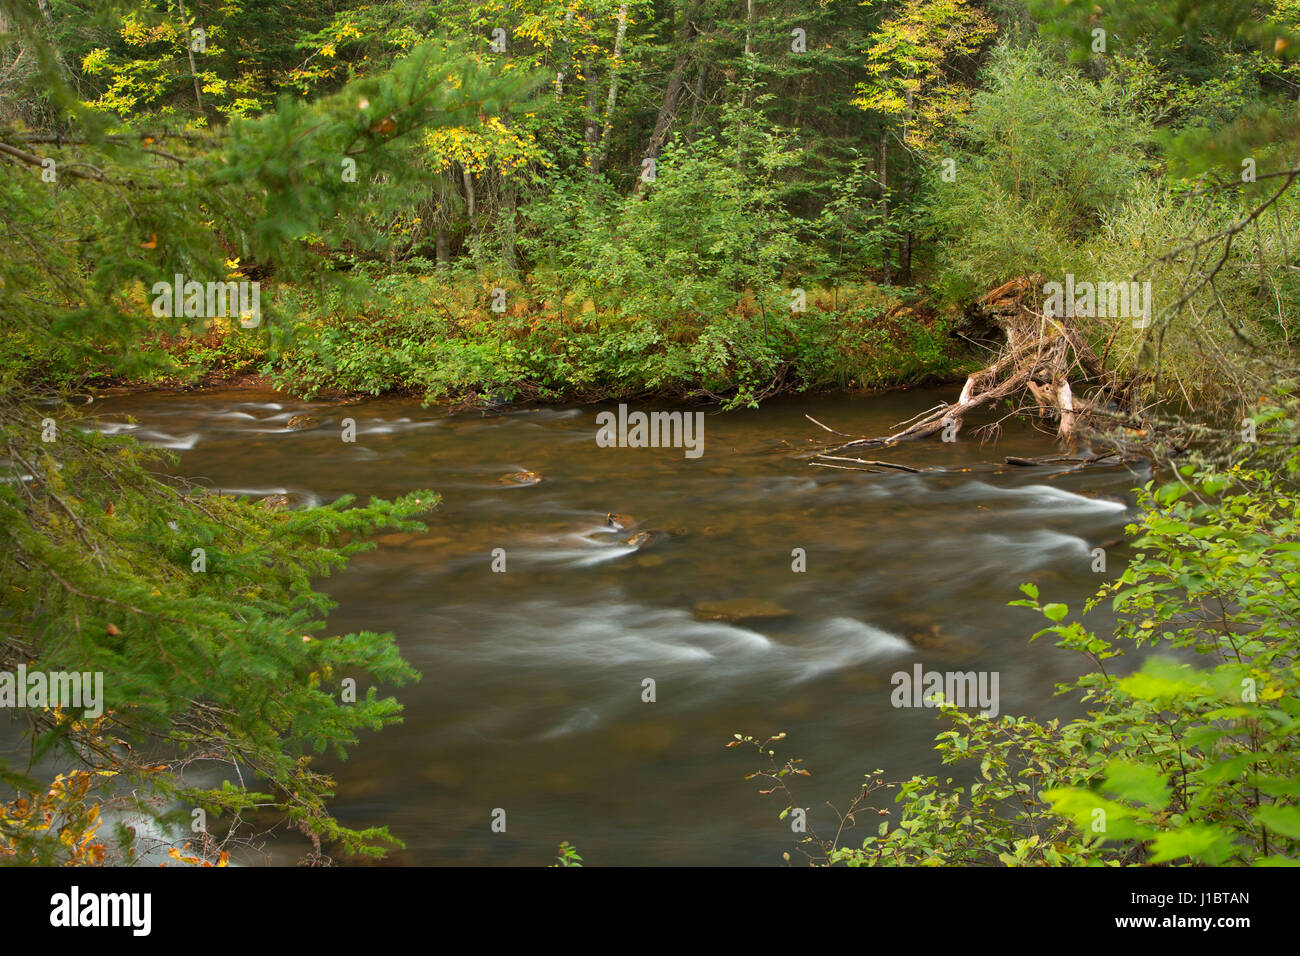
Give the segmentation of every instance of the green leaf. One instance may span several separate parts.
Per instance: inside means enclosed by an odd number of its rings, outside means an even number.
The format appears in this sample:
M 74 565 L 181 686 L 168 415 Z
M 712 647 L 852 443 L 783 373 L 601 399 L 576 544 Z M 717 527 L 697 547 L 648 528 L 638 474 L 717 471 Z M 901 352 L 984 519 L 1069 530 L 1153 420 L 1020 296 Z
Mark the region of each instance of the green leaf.
M 1225 829 L 1217 825 L 1192 824 L 1176 830 L 1159 834 L 1153 841 L 1150 862 L 1159 863 L 1185 858 L 1217 866 L 1230 858 L 1233 852 L 1233 842 Z
M 1119 685 L 1124 692 L 1143 700 L 1162 701 L 1203 696 L 1207 688 L 1204 676 L 1189 666 L 1166 657 L 1152 657 L 1147 660 L 1140 671 L 1120 680 Z
M 1106 790 L 1114 796 L 1161 810 L 1169 805 L 1170 796 L 1165 778 L 1159 771 L 1140 763 L 1116 758 L 1108 764 L 1105 771 Z
M 1256 822 L 1279 834 L 1295 839 L 1300 839 L 1300 808 L 1289 806 L 1273 805 L 1260 806 L 1253 815 Z

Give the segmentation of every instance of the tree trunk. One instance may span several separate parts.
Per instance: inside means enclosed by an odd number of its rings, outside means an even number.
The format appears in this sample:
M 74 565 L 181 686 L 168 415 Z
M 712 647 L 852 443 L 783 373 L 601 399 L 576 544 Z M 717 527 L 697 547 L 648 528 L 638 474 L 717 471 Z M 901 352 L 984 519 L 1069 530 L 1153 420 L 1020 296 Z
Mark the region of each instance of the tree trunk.
M 1073 441 L 1075 429 L 1075 410 L 1072 390 L 1068 381 L 1063 381 L 1057 392 L 1056 403 L 1060 417 L 1060 422 L 1058 430 L 1058 437 L 1067 441 Z
M 449 235 L 445 223 L 441 223 L 436 227 L 435 242 L 435 260 L 438 268 L 443 269 L 449 266 L 451 257 Z
M 192 46 L 192 38 L 188 30 L 185 30 L 183 41 L 186 47 L 198 111 L 202 113 L 203 109 L 200 84 L 197 75 L 196 63 Z M 178 6 L 182 21 L 186 21 L 186 14 L 183 0 L 178 0 Z
M 595 65 L 589 61 L 584 61 L 583 71 L 586 78 L 586 89 L 584 131 L 585 148 L 588 167 L 593 177 L 599 174 L 600 160 L 598 153 L 601 125 L 599 110 L 599 77 Z
M 571 46 L 568 40 L 568 31 L 572 23 L 574 15 L 574 8 L 570 7 L 566 12 L 564 34 L 565 38 L 564 49 L 564 59 L 557 71 L 555 82 L 555 94 L 558 99 L 563 93 L 563 84 L 567 71 Z
M 507 269 L 512 273 L 516 273 L 518 269 L 516 242 L 516 225 L 517 195 L 515 183 L 511 179 L 502 176 L 502 260 Z
M 684 9 L 677 36 L 678 52 L 669 76 L 661 107 L 645 153 L 645 158 L 654 158 L 658 156 L 677 114 L 686 71 L 691 59 L 690 42 L 696 32 L 691 19 L 699 7 L 699 0 L 694 0 Z M 644 187 L 644 180 L 637 177 L 635 192 L 639 193 Z
M 462 163 L 461 168 L 462 181 L 465 194 L 466 212 L 469 222 L 471 240 L 477 240 L 479 235 L 476 211 L 476 195 L 472 172 Z M 476 241 L 472 241 L 470 246 L 472 254 L 477 262 L 478 252 L 478 246 Z
M 609 88 L 598 152 L 598 162 L 602 162 L 608 148 L 608 141 L 613 125 L 613 115 L 617 99 L 619 66 L 627 24 L 628 4 L 625 2 L 620 5 L 618 16 L 618 24 L 610 70 Z
M 882 126 L 879 148 L 879 178 L 881 193 L 881 221 L 882 231 L 887 231 L 889 212 L 888 186 L 887 151 L 888 125 Z M 882 244 L 882 260 L 883 281 L 885 285 L 891 285 L 891 264 L 890 245 L 887 241 Z
M 701 105 L 703 100 L 708 70 L 707 64 L 701 63 L 699 67 L 694 92 L 694 99 L 692 106 L 690 122 L 693 128 L 696 124 Z
M 466 211 L 472 227 L 476 216 L 476 197 L 472 174 L 468 168 L 462 164 L 461 167 L 462 181 L 466 200 Z

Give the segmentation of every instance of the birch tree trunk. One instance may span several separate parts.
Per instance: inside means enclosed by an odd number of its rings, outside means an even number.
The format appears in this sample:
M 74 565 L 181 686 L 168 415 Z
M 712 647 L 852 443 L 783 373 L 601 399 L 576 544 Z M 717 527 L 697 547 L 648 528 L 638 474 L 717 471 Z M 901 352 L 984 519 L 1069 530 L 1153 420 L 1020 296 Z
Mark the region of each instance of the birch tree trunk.
M 564 34 L 565 38 L 564 49 L 564 59 L 557 71 L 555 82 L 555 94 L 558 99 L 563 93 L 563 85 L 567 72 L 571 47 L 568 38 L 568 32 L 574 17 L 574 8 L 570 7 L 566 12 Z
M 184 41 L 186 48 L 196 100 L 197 109 L 201 113 L 203 109 L 200 84 L 197 75 L 196 63 L 192 46 L 192 41 L 190 33 L 187 29 L 184 36 Z M 178 7 L 183 22 L 187 19 L 183 0 L 178 0 Z
M 609 88 L 598 150 L 598 162 L 602 162 L 608 148 L 608 142 L 613 126 L 613 115 L 617 99 L 620 60 L 622 53 L 622 48 L 627 26 L 628 4 L 625 2 L 620 5 L 618 16 L 618 23 L 610 71 Z
M 881 132 L 879 150 L 879 177 L 881 192 L 881 219 L 882 231 L 887 230 L 889 215 L 888 184 L 888 152 L 887 148 L 888 126 L 884 125 Z M 886 240 L 882 245 L 882 263 L 883 281 L 885 285 L 891 284 L 891 258 L 890 243 Z

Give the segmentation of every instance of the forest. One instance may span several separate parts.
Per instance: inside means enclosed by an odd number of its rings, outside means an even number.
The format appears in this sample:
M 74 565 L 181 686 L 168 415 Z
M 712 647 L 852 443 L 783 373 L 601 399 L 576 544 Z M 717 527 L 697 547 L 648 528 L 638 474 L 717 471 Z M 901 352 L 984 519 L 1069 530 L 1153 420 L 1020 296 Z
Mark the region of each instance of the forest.
M 403 0 L 0 0 L 0 709 L 0 864 L 65 866 L 411 863 L 421 865 L 1276 866 L 1300 863 L 1300 362 L 1300 0 Z

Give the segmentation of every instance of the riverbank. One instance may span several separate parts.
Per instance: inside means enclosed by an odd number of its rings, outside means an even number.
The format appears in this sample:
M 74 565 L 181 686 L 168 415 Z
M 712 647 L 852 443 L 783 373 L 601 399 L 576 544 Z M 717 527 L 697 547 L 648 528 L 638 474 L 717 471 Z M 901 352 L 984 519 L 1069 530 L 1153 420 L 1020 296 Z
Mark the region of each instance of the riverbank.
M 871 285 L 805 290 L 794 308 L 778 312 L 746 291 L 738 292 L 729 308 L 705 315 L 682 310 L 667 318 L 624 315 L 618 305 L 546 295 L 531 287 L 505 288 L 504 305 L 496 287 L 426 275 L 389 275 L 362 281 L 354 296 L 279 285 L 264 296 L 265 322 L 252 330 L 226 320 L 199 321 L 200 328 L 189 334 L 155 337 L 162 361 L 132 376 L 109 375 L 94 356 L 70 356 L 55 343 L 8 346 L 21 355 L 32 380 L 90 388 L 194 388 L 256 382 L 305 398 L 392 395 L 451 405 L 498 405 L 524 401 L 581 403 L 639 397 L 706 400 L 737 408 L 781 393 L 873 390 L 957 381 L 977 365 L 956 333 L 961 322 L 937 312 L 914 292 Z

